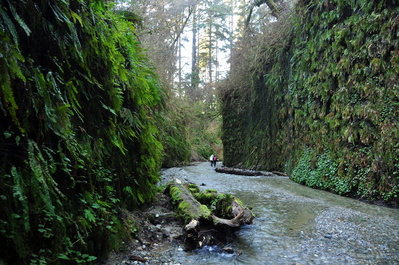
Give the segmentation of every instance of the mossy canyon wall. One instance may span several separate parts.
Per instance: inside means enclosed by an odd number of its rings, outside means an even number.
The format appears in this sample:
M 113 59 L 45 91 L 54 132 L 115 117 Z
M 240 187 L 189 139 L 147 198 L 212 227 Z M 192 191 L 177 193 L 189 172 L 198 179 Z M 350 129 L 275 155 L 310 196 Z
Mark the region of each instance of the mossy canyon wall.
M 89 264 L 100 263 L 112 249 L 118 250 L 123 246 L 122 240 L 130 237 L 137 225 L 125 218 L 125 210 L 134 209 L 151 200 L 156 191 L 162 155 L 162 148 L 159 138 L 157 119 L 161 106 L 162 89 L 135 35 L 135 25 L 123 17 L 102 1 L 39 1 L 1 1 L 0 10 L 0 226 L 0 264 Z
M 242 164 L 247 167 L 256 167 L 269 170 L 284 170 L 297 182 L 316 188 L 328 190 L 343 195 L 372 200 L 384 200 L 397 206 L 399 171 L 399 90 L 398 86 L 399 64 L 399 1 L 341 1 L 337 0 L 311 1 L 298 1 L 295 11 L 276 22 L 272 29 L 264 33 L 263 42 L 255 47 L 238 49 L 232 61 L 233 65 L 230 81 L 221 92 L 223 123 L 224 162 L 227 167 Z

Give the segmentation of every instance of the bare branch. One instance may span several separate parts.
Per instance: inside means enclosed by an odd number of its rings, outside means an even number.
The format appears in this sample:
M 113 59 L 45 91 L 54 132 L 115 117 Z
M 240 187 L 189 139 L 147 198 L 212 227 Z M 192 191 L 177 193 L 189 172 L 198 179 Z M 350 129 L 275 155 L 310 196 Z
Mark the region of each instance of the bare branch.
M 246 28 L 248 28 L 252 15 L 254 7 L 259 7 L 264 4 L 266 4 L 271 11 L 271 15 L 278 19 L 283 11 L 286 10 L 286 6 L 284 2 L 281 0 L 257 0 L 253 2 L 253 3 L 250 7 L 249 13 L 246 20 L 245 25 Z

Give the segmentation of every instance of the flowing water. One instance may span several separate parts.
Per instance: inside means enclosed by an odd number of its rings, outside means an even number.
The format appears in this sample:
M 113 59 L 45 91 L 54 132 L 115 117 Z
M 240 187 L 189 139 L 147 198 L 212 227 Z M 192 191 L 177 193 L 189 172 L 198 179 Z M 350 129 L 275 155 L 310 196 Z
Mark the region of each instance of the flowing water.
M 244 226 L 236 232 L 237 238 L 231 245 L 237 252 L 233 254 L 228 254 L 215 247 L 207 247 L 199 251 L 187 252 L 183 251 L 181 246 L 175 247 L 170 253 L 173 259 L 181 264 L 322 264 L 399 264 L 399 210 L 369 204 L 323 191 L 312 189 L 293 182 L 286 177 L 267 177 L 263 176 L 253 177 L 216 173 L 209 163 L 198 163 L 181 169 L 169 169 L 164 171 L 165 175 L 169 173 L 183 180 L 195 183 L 203 189 L 214 189 L 222 193 L 230 193 L 239 198 L 252 209 L 256 215 L 253 224 Z

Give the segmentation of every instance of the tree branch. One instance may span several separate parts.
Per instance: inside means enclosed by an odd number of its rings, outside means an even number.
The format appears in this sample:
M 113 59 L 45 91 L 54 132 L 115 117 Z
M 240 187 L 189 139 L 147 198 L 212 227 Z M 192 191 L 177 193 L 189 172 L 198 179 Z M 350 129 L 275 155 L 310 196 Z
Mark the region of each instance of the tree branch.
M 245 23 L 245 28 L 248 28 L 252 15 L 254 7 L 259 7 L 264 4 L 266 4 L 269 8 L 271 11 L 272 16 L 274 16 L 277 20 L 280 16 L 281 12 L 285 9 L 285 6 L 282 2 L 279 6 L 276 2 L 280 2 L 282 0 L 275 0 L 277 1 L 271 0 L 257 0 L 253 2 L 254 3 L 250 6 L 250 10 Z
M 174 47 L 182 34 L 184 30 L 184 29 L 188 22 L 190 17 L 193 12 L 194 9 L 193 6 L 190 6 L 189 8 L 189 12 L 185 20 L 178 33 L 174 39 L 171 45 L 171 47 Z

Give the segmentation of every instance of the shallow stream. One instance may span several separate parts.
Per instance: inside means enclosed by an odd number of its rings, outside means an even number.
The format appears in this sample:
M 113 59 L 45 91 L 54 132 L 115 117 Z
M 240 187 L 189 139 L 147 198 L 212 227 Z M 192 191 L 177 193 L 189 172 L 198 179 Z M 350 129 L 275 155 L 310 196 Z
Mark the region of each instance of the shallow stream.
M 180 169 L 169 169 L 162 171 L 166 179 L 174 176 L 183 180 L 195 183 L 202 189 L 215 189 L 219 192 L 232 194 L 239 198 L 246 204 L 251 207 L 256 215 L 253 224 L 244 226 L 236 233 L 237 237 L 232 247 L 236 250 L 236 254 L 228 254 L 215 247 L 208 247 L 199 251 L 189 252 L 183 251 L 181 246 L 175 246 L 167 251 L 173 260 L 181 264 L 249 264 L 253 265 L 258 264 L 399 264 L 399 210 L 369 204 L 323 191 L 313 189 L 294 183 L 286 177 L 253 177 L 216 173 L 209 163 L 199 163 Z

